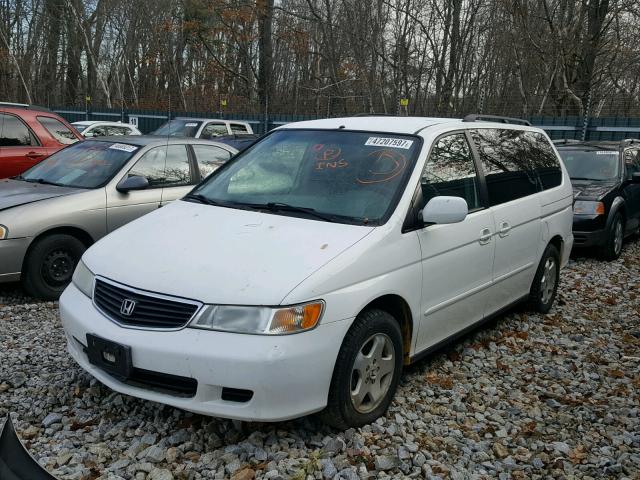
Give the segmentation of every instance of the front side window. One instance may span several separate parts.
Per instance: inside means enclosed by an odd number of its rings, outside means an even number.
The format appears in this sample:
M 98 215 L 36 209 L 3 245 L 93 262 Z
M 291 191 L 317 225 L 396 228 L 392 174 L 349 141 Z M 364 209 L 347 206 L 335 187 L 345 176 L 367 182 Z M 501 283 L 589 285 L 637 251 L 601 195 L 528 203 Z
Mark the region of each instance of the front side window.
M 625 151 L 625 162 L 627 177 L 629 179 L 631 179 L 633 174 L 640 172 L 640 150 L 636 149 L 629 149 Z
M 53 154 L 17 178 L 25 181 L 54 184 L 64 186 L 83 188 L 97 188 L 109 181 L 131 158 L 139 148 L 138 146 L 118 143 L 87 140 L 83 142 L 76 143 Z
M 231 158 L 230 152 L 219 147 L 206 145 L 192 145 L 202 178 L 204 178 L 216 170 Z
M 458 133 L 439 138 L 434 145 L 422 173 L 421 180 L 421 187 L 424 202 L 422 208 L 432 198 L 436 196 L 454 196 L 464 198 L 470 211 L 481 207 L 479 196 L 478 181 L 472 151 L 463 133 Z
M 200 138 L 207 139 L 228 134 L 226 124 L 216 123 L 208 123 L 203 129 L 201 133 Z
M 242 153 L 193 191 L 213 202 L 229 207 L 262 210 L 283 215 L 305 216 L 304 209 L 310 218 L 346 223 L 374 225 L 384 223 L 391 213 L 404 189 L 415 162 L 415 158 L 421 147 L 421 142 L 418 137 L 397 134 L 318 130 L 280 130 L 269 135 Z
M 490 205 L 494 206 L 534 194 L 539 191 L 539 180 L 531 159 L 529 141 L 522 130 L 502 129 L 477 129 L 470 132 L 477 147 L 486 181 Z
M 601 181 L 612 181 L 618 178 L 620 172 L 619 167 L 620 159 L 618 150 L 599 150 L 596 148 L 589 147 L 580 149 L 575 148 L 569 149 L 560 149 L 559 152 L 568 171 L 569 175 L 572 180 Z
M 188 156 L 184 145 L 171 145 L 152 148 L 142 156 L 129 172 L 128 176 L 142 176 L 147 179 L 151 188 L 168 187 L 182 185 L 188 185 L 191 181 L 191 177 Z
M 98 125 L 89 130 L 87 133 L 88 136 L 97 137 L 99 137 L 108 136 L 109 134 L 106 126 L 102 125 Z
M 2 127 L 0 137 L 0 146 L 8 147 L 23 146 L 38 146 L 38 142 L 24 123 L 18 118 L 12 115 L 4 114 L 0 114 L 0 124 Z
M 55 140 L 64 145 L 72 144 L 78 141 L 72 130 L 57 119 L 50 117 L 38 116 L 37 118 L 39 123 L 55 138 Z
M 128 127 L 110 126 L 107 129 L 107 131 L 109 136 L 120 136 L 129 135 L 130 131 Z

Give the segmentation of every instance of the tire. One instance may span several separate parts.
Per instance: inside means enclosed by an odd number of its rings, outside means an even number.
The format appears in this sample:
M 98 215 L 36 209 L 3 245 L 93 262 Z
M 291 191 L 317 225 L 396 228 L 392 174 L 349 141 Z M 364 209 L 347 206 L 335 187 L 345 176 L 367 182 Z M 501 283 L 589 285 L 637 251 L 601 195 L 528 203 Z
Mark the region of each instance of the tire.
M 607 238 L 605 243 L 600 250 L 600 256 L 605 260 L 610 261 L 618 259 L 622 252 L 622 246 L 624 239 L 624 231 L 625 227 L 624 220 L 621 213 L 617 212 L 614 217 L 607 233 Z
M 346 335 L 336 360 L 326 408 L 320 415 L 322 420 L 332 427 L 343 430 L 350 427 L 358 427 L 372 422 L 385 413 L 395 393 L 401 374 L 403 362 L 402 334 L 397 320 L 386 312 L 375 308 L 362 313 L 358 316 Z M 359 359 L 360 369 L 356 365 L 356 359 Z
M 27 293 L 37 298 L 48 300 L 56 300 L 71 281 L 73 272 L 86 247 L 80 240 L 73 236 L 65 234 L 53 234 L 36 241 L 29 251 L 25 260 L 22 275 L 23 285 Z
M 546 248 L 543 254 L 534 278 L 530 291 L 528 303 L 529 309 L 544 314 L 548 313 L 554 303 L 557 291 L 559 281 L 560 261 L 560 255 L 555 245 L 549 244 Z M 553 284 L 549 283 L 553 280 Z

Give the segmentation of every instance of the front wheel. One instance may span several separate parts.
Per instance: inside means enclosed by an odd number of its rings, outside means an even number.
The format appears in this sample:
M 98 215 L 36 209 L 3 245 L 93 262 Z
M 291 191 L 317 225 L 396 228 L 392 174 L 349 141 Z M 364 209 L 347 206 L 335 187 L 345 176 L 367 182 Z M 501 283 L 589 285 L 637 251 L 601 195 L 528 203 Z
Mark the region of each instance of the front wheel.
M 559 280 L 560 260 L 560 256 L 556 247 L 550 244 L 546 248 L 541 259 L 532 284 L 529 296 L 529 305 L 530 309 L 544 314 L 548 313 L 552 306 L 556 296 Z
M 22 273 L 23 285 L 28 294 L 40 299 L 53 300 L 58 299 L 62 292 L 70 282 L 75 268 L 86 248 L 80 240 L 70 235 L 62 234 L 52 234 L 37 241 L 31 248 L 25 261 L 24 269 Z
M 606 260 L 611 261 L 620 257 L 624 239 L 624 221 L 620 212 L 617 212 L 614 217 L 609 228 L 605 245 L 601 248 L 600 255 Z
M 400 328 L 394 317 L 382 310 L 372 309 L 359 315 L 345 337 L 336 361 L 330 389 L 327 408 L 322 414 L 323 420 L 328 424 L 339 429 L 361 426 L 372 422 L 385 413 L 396 391 L 402 368 L 402 336 Z

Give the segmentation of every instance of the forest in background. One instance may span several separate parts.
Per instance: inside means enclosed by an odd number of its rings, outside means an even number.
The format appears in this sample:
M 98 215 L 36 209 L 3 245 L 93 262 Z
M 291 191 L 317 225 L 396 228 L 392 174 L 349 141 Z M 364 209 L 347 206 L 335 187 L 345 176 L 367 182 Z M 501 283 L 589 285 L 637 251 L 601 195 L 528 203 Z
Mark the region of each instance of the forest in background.
M 391 113 L 447 116 L 475 112 L 521 116 L 542 115 L 640 116 L 640 1 L 634 0 L 137 0 L 0 0 L 0 99 L 50 106 L 91 106 L 247 113 L 261 112 L 336 116 L 360 113 Z

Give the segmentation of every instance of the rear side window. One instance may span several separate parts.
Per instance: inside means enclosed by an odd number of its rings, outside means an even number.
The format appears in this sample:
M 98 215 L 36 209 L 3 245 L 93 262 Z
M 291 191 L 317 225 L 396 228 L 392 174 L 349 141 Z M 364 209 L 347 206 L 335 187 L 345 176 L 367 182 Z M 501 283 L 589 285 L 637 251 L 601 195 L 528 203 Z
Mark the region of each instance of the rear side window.
M 208 123 L 203 129 L 201 133 L 200 138 L 206 139 L 210 139 L 214 137 L 228 134 L 226 124 L 216 123 Z
M 196 158 L 202 179 L 206 177 L 213 172 L 231 158 L 230 152 L 219 147 L 204 145 L 192 145 Z
M 113 136 L 118 136 L 129 135 L 131 130 L 127 127 L 111 126 L 107 127 L 108 135 Z
M 37 146 L 39 145 L 37 140 L 24 123 L 18 118 L 12 115 L 0 114 L 0 125 L 2 126 L 0 136 L 0 146 L 8 147 L 23 146 Z
M 527 151 L 522 153 L 530 156 L 533 167 L 538 176 L 543 190 L 549 189 L 559 186 L 562 182 L 562 172 L 558 158 L 549 141 L 545 135 L 537 132 L 522 132 L 524 140 L 522 144 Z
M 471 131 L 471 135 L 477 147 L 486 181 L 490 205 L 493 206 L 518 199 L 539 192 L 539 181 L 532 162 L 529 143 L 524 131 L 505 129 L 480 129 Z
M 55 118 L 39 116 L 37 118 L 39 123 L 60 143 L 66 145 L 75 143 L 78 140 L 72 131 L 64 124 Z
M 466 199 L 469 210 L 473 210 L 480 207 L 477 176 L 472 152 L 463 132 L 439 138 L 434 146 L 426 163 L 421 178 L 421 186 L 424 203 L 422 207 L 432 198 L 436 196 L 456 196 Z
M 230 128 L 232 133 L 237 134 L 244 134 L 248 133 L 246 126 L 242 124 L 230 123 Z

